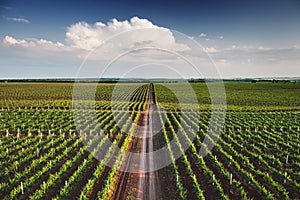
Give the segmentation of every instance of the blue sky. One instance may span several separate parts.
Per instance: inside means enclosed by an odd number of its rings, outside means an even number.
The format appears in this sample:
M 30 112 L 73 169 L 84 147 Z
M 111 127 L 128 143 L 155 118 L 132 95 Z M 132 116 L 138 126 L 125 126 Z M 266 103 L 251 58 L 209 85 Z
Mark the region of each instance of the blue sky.
M 300 76 L 300 2 L 296 0 L 253 1 L 233 0 L 228 1 L 218 0 L 182 1 L 116 1 L 112 2 L 91 0 L 81 1 L 74 1 L 0 0 L 0 38 L 1 42 L 0 49 L 0 78 L 26 78 L 49 77 L 75 77 L 84 57 L 93 48 L 98 48 L 94 44 L 100 44 L 105 38 L 125 30 L 129 30 L 150 25 L 164 29 L 178 31 L 185 34 L 201 44 L 214 61 L 223 78 L 239 77 Z M 181 49 L 176 51 L 190 58 L 197 54 L 193 50 L 185 51 Z M 173 36 L 177 42 L 176 36 L 162 30 L 161 34 L 171 41 Z M 128 66 L 133 63 L 127 60 L 119 64 Z M 97 60 L 97 66 L 104 65 L 104 59 Z M 152 38 L 156 46 L 160 42 L 159 38 Z M 97 21 L 102 23 L 107 27 L 103 28 L 97 26 Z M 98 33 L 109 29 L 117 29 L 103 34 Z M 165 48 L 174 48 L 174 44 L 170 42 Z M 116 28 L 119 22 L 123 23 L 122 28 Z M 141 41 L 148 41 L 146 33 Z M 80 34 L 85 30 L 85 38 Z M 115 23 L 108 25 L 115 18 Z M 156 56 L 147 54 L 148 58 Z M 120 53 L 118 48 L 113 50 Z M 129 25 L 124 24 L 127 19 Z M 84 41 L 87 37 L 90 41 Z M 134 16 L 136 20 L 131 21 Z M 133 24 L 138 22 L 138 26 Z M 84 42 L 80 43 L 76 39 Z M 142 64 L 141 60 L 138 64 Z

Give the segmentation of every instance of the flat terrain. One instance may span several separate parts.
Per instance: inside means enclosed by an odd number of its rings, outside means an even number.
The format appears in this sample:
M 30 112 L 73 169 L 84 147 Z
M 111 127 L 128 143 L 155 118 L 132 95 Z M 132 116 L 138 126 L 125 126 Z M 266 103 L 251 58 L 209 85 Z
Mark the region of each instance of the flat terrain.
M 135 83 L 117 84 L 122 93 L 112 100 L 112 94 L 116 85 L 108 83 L 98 85 L 95 95 L 95 102 L 90 98 L 81 101 L 82 105 L 92 105 L 93 109 L 84 109 L 78 120 L 72 110 L 73 83 L 0 83 L 0 199 L 250 199 L 300 199 L 300 99 L 300 83 L 266 83 L 230 82 L 225 84 L 227 104 L 226 118 L 218 136 L 218 126 L 223 123 L 219 116 L 211 116 L 209 91 L 204 83 L 192 83 L 195 94 L 187 93 L 181 83 L 171 83 L 163 84 Z M 153 171 L 159 163 L 150 152 L 164 148 L 166 152 L 160 159 L 171 161 L 167 166 Z M 187 110 L 182 110 L 173 90 L 175 90 L 186 98 Z M 93 83 L 85 83 L 79 86 L 82 97 L 91 92 Z M 199 104 L 189 105 L 190 95 L 195 95 Z M 208 152 L 205 158 L 199 155 L 200 149 Z M 217 140 L 210 152 L 208 145 Z M 178 151 L 181 156 L 176 157 Z M 92 120 L 95 115 L 97 120 Z

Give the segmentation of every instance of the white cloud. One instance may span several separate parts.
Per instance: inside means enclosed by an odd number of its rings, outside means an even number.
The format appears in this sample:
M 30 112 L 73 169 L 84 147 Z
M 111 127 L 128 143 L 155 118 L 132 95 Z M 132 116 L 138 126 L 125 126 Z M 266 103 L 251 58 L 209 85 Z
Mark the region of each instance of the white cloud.
M 130 51 L 129 55 L 122 59 L 127 62 L 136 62 L 137 60 L 158 61 L 175 62 L 173 56 L 171 59 L 159 49 L 164 49 L 173 53 L 186 51 L 190 50 L 187 45 L 178 43 L 175 38 L 175 35 L 169 29 L 155 25 L 147 19 L 141 19 L 137 17 L 134 17 L 129 20 L 121 21 L 113 19 L 106 23 L 98 22 L 91 24 L 84 22 L 79 22 L 71 25 L 67 28 L 66 35 L 65 44 L 44 39 L 28 38 L 18 39 L 8 35 L 3 38 L 1 48 L 6 48 L 12 52 L 14 51 L 16 54 L 30 56 L 42 56 L 53 55 L 62 56 L 64 55 L 73 57 L 73 59 L 85 59 L 88 54 L 89 56 L 89 60 L 96 61 L 108 61 L 128 51 Z M 153 50 L 138 50 L 140 49 L 144 49 L 147 48 L 153 48 Z
M 261 46 L 257 47 L 253 47 L 249 49 L 256 49 L 262 51 L 266 51 L 271 50 L 271 48 L 263 47 L 264 46 Z
M 126 49 L 133 48 L 137 48 L 146 46 L 163 48 L 170 49 L 174 51 L 183 51 L 189 49 L 185 45 L 176 43 L 175 38 L 173 34 L 169 29 L 155 25 L 147 19 L 143 19 L 136 17 L 134 17 L 129 20 L 119 21 L 117 19 L 113 19 L 106 23 L 101 22 L 97 22 L 93 24 L 89 24 L 85 22 L 79 22 L 68 27 L 66 35 L 66 40 L 69 45 L 76 48 L 89 51 L 94 49 L 100 47 L 104 48 L 106 52 L 113 52 Z
M 33 38 L 27 39 L 17 39 L 11 36 L 8 36 L 8 35 L 4 37 L 2 41 L 4 45 L 8 46 L 9 47 L 16 47 L 29 48 L 33 49 L 33 48 L 37 49 L 52 50 L 66 50 L 65 45 L 59 42 L 53 42 L 48 40 L 42 39 L 37 39 Z
M 217 51 L 217 49 L 213 47 L 207 47 L 203 49 L 208 53 L 216 53 Z
M 230 47 L 224 48 L 224 50 L 229 51 L 235 50 L 236 51 L 266 51 L 277 50 L 286 49 L 284 48 L 273 48 L 261 46 L 243 46 L 237 45 L 233 45 Z
M 219 36 L 219 38 L 221 41 L 224 37 L 223 36 Z
M 27 19 L 23 18 L 18 18 L 12 17 L 14 18 L 9 17 L 5 19 L 8 19 L 6 20 L 17 22 L 25 23 L 29 23 L 31 22 Z
M 206 34 L 202 32 L 202 33 L 199 34 L 199 37 L 206 37 L 208 35 Z
M 217 59 L 216 61 L 215 59 L 215 63 L 218 64 L 216 65 L 222 67 L 226 67 L 230 66 L 230 62 L 228 60 L 224 59 Z
M 18 55 L 30 57 L 41 56 L 54 55 L 61 56 L 68 52 L 68 54 L 73 50 L 69 47 L 59 42 L 53 42 L 48 40 L 42 39 L 31 38 L 25 39 L 17 39 L 11 36 L 8 35 L 4 37 L 2 41 L 2 46 L 0 43 L 0 48 L 6 48 L 6 51 L 14 52 L 14 54 L 18 54 Z
M 23 58 L 29 59 L 29 63 L 35 61 L 38 65 L 49 62 L 51 64 L 56 62 L 57 66 L 62 66 L 61 62 L 69 62 L 78 63 L 78 58 L 84 59 L 89 52 L 96 48 L 97 54 L 92 55 L 91 62 L 98 66 L 109 61 L 124 52 L 145 47 L 154 47 L 153 50 L 141 51 L 137 50 L 132 52 L 126 57 L 120 59 L 120 69 L 124 67 L 124 63 L 130 66 L 134 61 L 141 62 L 161 62 L 166 64 L 175 65 L 179 63 L 180 59 L 175 56 L 166 52 L 160 51 L 154 48 L 163 48 L 182 55 L 202 66 L 207 66 L 207 55 L 202 53 L 204 48 L 206 52 L 211 53 L 211 57 L 220 68 L 221 72 L 228 76 L 255 76 L 257 71 L 264 69 L 266 74 L 270 73 L 275 65 L 279 74 L 281 68 L 283 72 L 285 67 L 289 66 L 293 67 L 295 73 L 299 73 L 300 51 L 299 44 L 292 47 L 285 47 L 279 48 L 260 46 L 246 46 L 238 43 L 231 46 L 218 46 L 215 40 L 207 38 L 205 33 L 202 33 L 198 36 L 209 41 L 213 45 L 197 49 L 189 44 L 186 45 L 179 42 L 185 41 L 169 29 L 155 25 L 150 20 L 134 17 L 128 20 L 120 21 L 114 18 L 108 22 L 98 22 L 91 24 L 84 22 L 79 22 L 71 25 L 67 28 L 66 35 L 66 39 L 64 43 L 56 42 L 45 39 L 29 38 L 18 38 L 8 35 L 4 37 L 0 43 L 0 51 L 12 58 L 9 62 L 17 62 L 18 58 L 22 58 L 19 65 L 23 65 Z M 223 39 L 223 35 L 215 38 L 218 39 Z M 70 66 L 73 64 L 65 64 Z M 193 37 L 188 38 L 193 39 Z
M 19 40 L 14 38 L 10 36 L 5 36 L 3 40 L 3 43 L 8 45 L 11 46 L 9 45 L 14 45 L 27 46 L 27 42 L 24 40 Z

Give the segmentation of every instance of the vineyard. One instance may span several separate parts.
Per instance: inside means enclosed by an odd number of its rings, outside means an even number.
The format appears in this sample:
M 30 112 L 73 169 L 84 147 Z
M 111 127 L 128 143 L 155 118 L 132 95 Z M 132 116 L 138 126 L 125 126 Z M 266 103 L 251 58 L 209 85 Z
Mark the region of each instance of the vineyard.
M 82 112 L 79 119 L 75 119 L 72 108 L 73 83 L 0 83 L 0 199 L 174 199 L 300 199 L 300 83 L 225 83 L 227 99 L 227 110 L 224 126 L 218 127 L 219 116 L 212 115 L 209 93 L 204 83 L 191 83 L 200 105 L 190 105 L 190 109 L 183 111 L 174 93 L 163 85 L 158 83 L 119 83 L 120 91 L 131 91 L 130 95 L 124 92 L 112 99 L 115 83 L 102 83 L 98 85 L 95 95 L 94 109 L 87 109 Z M 161 159 L 171 161 L 168 166 L 155 170 L 158 161 L 144 153 L 158 150 L 164 148 L 166 152 Z M 179 83 L 168 83 L 169 87 L 182 93 L 189 101 L 189 97 Z M 95 83 L 81 83 L 82 96 L 90 92 L 90 86 Z M 206 139 L 215 146 L 211 149 L 202 141 Z M 199 151 L 206 151 L 206 156 L 200 156 Z M 150 172 L 142 172 L 141 168 L 146 168 Z M 180 152 L 180 157 L 176 159 L 176 152 Z M 93 116 L 97 116 L 97 121 L 93 121 Z M 212 121 L 217 127 L 209 125 Z M 155 129 L 157 134 L 151 135 Z M 188 143 L 188 149 L 183 147 Z M 221 134 L 216 134 L 219 129 Z

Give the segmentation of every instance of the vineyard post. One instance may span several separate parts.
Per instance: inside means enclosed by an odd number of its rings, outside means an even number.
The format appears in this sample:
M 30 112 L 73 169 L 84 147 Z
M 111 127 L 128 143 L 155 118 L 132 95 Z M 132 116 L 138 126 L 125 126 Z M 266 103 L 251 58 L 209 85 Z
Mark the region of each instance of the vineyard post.
M 21 180 L 21 193 L 24 194 L 23 182 Z
M 110 191 L 109 179 L 107 179 L 106 183 L 107 181 L 106 185 L 107 184 L 108 191 Z
M 21 138 L 20 137 L 20 129 L 18 127 L 17 134 L 17 139 Z
M 45 191 L 46 188 L 46 184 L 44 180 L 43 182 L 43 188 Z
M 287 173 L 286 171 L 285 174 L 284 183 L 286 183 Z

